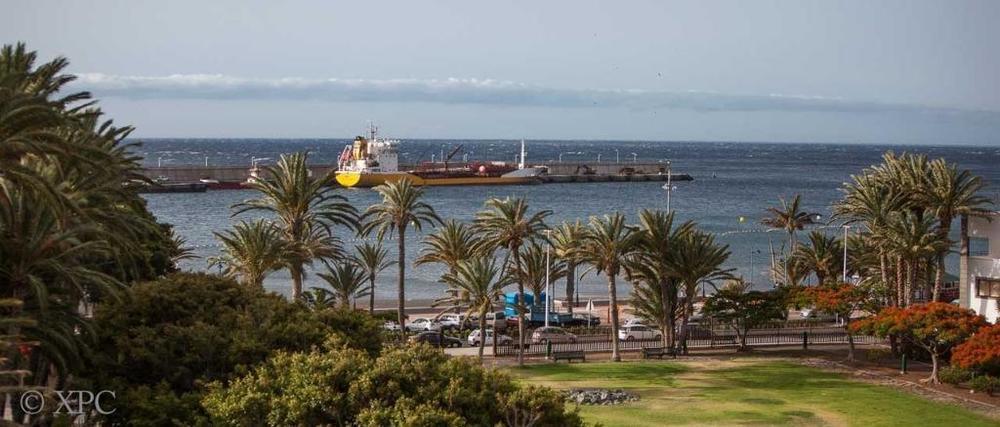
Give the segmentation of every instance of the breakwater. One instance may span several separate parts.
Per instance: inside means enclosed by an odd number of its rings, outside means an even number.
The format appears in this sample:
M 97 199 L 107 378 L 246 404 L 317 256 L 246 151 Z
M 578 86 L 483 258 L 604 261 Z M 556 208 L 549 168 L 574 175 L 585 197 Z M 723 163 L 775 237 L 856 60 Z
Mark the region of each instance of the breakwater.
M 540 178 L 543 183 L 604 182 L 618 182 L 667 181 L 668 170 L 665 164 L 660 162 L 547 162 L 531 165 L 547 167 L 548 173 Z M 196 182 L 205 178 L 222 182 L 245 182 L 249 176 L 250 166 L 211 166 L 185 165 L 183 166 L 153 167 L 144 168 L 142 172 L 147 178 L 179 183 Z M 326 174 L 336 170 L 336 165 L 311 165 L 310 169 L 314 175 Z M 672 181 L 692 181 L 691 175 L 672 173 Z M 416 165 L 404 165 L 399 168 L 403 170 L 416 169 Z

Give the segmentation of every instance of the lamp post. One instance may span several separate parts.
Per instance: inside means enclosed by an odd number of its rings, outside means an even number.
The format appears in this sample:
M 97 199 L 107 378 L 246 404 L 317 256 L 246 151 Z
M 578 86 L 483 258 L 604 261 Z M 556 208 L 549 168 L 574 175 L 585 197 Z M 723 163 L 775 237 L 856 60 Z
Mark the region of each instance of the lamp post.
M 601 158 L 602 154 L 598 153 L 597 158 L 597 163 L 600 163 L 601 162 Z
M 616 157 L 616 163 L 620 163 L 619 149 L 615 149 Z
M 162 167 L 162 156 L 159 156 L 157 160 L 157 168 Z
M 670 161 L 667 161 L 667 182 L 663 188 L 667 191 L 667 201 L 666 208 L 668 213 L 672 212 L 671 211 L 671 195 L 673 188 L 672 184 L 671 163 Z
M 848 256 L 848 234 L 850 226 L 845 224 L 843 228 L 844 228 L 843 251 L 843 267 L 842 282 L 847 284 L 847 278 Z
M 549 238 L 552 230 L 545 230 L 545 232 L 547 243 L 546 249 L 545 280 L 545 319 L 544 324 L 546 328 L 549 327 L 550 307 L 550 297 L 551 293 L 550 286 L 550 256 L 551 242 Z
M 633 157 L 633 163 L 637 163 L 637 153 L 633 153 L 635 152 L 631 153 L 631 154 Z

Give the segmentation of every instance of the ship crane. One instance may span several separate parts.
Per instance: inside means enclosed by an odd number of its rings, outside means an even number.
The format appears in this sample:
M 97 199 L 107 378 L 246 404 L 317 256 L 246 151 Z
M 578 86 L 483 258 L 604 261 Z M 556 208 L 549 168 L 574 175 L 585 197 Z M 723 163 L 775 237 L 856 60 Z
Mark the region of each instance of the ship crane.
M 463 148 L 464 144 L 460 144 L 454 149 L 443 159 L 444 163 L 444 171 L 447 172 L 448 170 L 448 162 Z

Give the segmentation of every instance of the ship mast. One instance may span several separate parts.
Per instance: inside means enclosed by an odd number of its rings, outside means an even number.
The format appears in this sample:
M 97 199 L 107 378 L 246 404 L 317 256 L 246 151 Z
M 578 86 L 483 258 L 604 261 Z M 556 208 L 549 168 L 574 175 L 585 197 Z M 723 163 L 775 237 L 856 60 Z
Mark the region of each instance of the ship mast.
M 520 161 L 518 165 L 518 169 L 524 169 L 525 167 L 525 158 L 526 154 L 525 147 L 525 143 L 524 139 L 521 140 L 520 155 Z

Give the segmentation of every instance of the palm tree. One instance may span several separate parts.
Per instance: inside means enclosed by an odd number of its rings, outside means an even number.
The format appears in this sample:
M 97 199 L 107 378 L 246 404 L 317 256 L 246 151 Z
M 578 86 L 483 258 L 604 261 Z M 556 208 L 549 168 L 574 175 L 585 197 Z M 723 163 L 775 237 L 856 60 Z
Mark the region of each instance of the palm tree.
M 320 273 L 317 275 L 329 284 L 334 294 L 341 302 L 341 308 L 350 309 L 357 299 L 366 297 L 370 294 L 371 290 L 367 285 L 368 276 L 360 266 L 352 262 L 343 262 L 331 266 L 327 264 L 327 273 Z
M 220 256 L 209 259 L 209 267 L 218 266 L 223 269 L 223 274 L 229 277 L 239 278 L 245 285 L 256 287 L 262 287 L 264 280 L 269 273 L 279 269 L 286 264 L 284 258 L 288 250 L 288 245 L 282 237 L 282 232 L 273 222 L 263 219 L 258 219 L 252 222 L 243 221 L 236 225 L 232 231 L 225 231 L 221 233 L 213 233 L 222 245 Z
M 597 271 L 606 275 L 608 279 L 610 305 L 612 352 L 612 361 L 620 361 L 619 346 L 617 335 L 619 324 L 616 278 L 629 257 L 638 249 L 643 235 L 636 232 L 626 225 L 624 216 L 620 212 L 612 215 L 606 215 L 602 218 L 591 217 L 588 232 L 583 244 L 583 259 Z
M 727 245 L 721 245 L 716 243 L 714 235 L 695 229 L 678 237 L 675 243 L 674 256 L 669 259 L 672 274 L 678 278 L 684 290 L 684 308 L 681 315 L 681 347 L 685 352 L 688 335 L 688 323 L 694 312 L 694 301 L 699 286 L 711 284 L 719 280 L 728 280 L 733 278 L 732 273 L 733 269 L 723 269 L 722 265 L 728 260 L 730 253 Z
M 297 300 L 301 295 L 306 266 L 316 259 L 330 260 L 342 257 L 341 242 L 333 234 L 333 227 L 338 225 L 353 228 L 357 228 L 357 211 L 347 201 L 345 197 L 335 194 L 333 188 L 333 173 L 313 178 L 307 164 L 307 153 L 297 153 L 281 156 L 275 167 L 265 167 L 267 179 L 253 181 L 250 187 L 262 193 L 261 197 L 233 205 L 235 216 L 248 211 L 260 210 L 274 214 L 289 248 L 285 260 L 293 280 L 292 300 Z
M 576 267 L 581 261 L 580 259 L 579 248 L 586 234 L 586 230 L 581 222 L 579 220 L 572 222 L 565 222 L 554 229 L 550 235 L 550 239 L 553 247 L 555 257 L 562 260 L 566 267 L 566 300 L 570 302 L 567 306 L 569 313 L 572 313 L 574 306 L 573 297 L 576 286 Z
M 448 304 L 453 308 L 460 308 L 467 307 L 467 316 L 476 313 L 478 318 L 480 334 L 478 358 L 482 361 L 485 344 L 486 324 L 487 313 L 491 311 L 496 301 L 502 299 L 504 288 L 514 282 L 513 278 L 497 265 L 493 256 L 478 256 L 471 259 L 460 261 L 454 270 L 446 273 L 441 280 L 453 290 L 447 297 L 438 303 Z
M 521 264 L 519 269 L 522 275 L 519 281 L 526 285 L 532 292 L 536 301 L 541 301 L 542 294 L 546 291 L 546 270 L 548 270 L 548 278 L 550 283 L 554 282 L 564 277 L 566 273 L 565 265 L 563 261 L 552 256 L 550 251 L 548 258 L 548 268 L 546 268 L 546 254 L 547 248 L 537 240 L 533 240 L 528 243 L 520 258 Z M 545 298 L 551 298 L 547 294 Z
M 435 263 L 443 264 L 449 272 L 454 272 L 460 262 L 472 257 L 476 241 L 474 232 L 468 224 L 451 219 L 446 221 L 434 232 L 425 237 L 420 255 L 415 261 L 416 265 Z
M 890 283 L 888 260 L 889 254 L 884 233 L 889 216 L 893 213 L 905 209 L 907 198 L 905 194 L 895 190 L 894 186 L 888 184 L 875 173 L 868 171 L 860 175 L 852 176 L 852 182 L 843 186 L 844 198 L 834 206 L 834 216 L 845 219 L 847 224 L 856 223 L 862 223 L 866 230 L 873 245 L 877 251 L 879 259 L 879 271 L 883 283 Z
M 983 216 L 989 211 L 984 207 L 991 204 L 990 200 L 977 194 L 984 186 L 980 177 L 974 176 L 967 170 L 958 171 L 957 166 L 949 163 L 942 159 L 937 159 L 930 162 L 926 181 L 924 185 L 924 191 L 919 191 L 915 195 L 919 203 L 927 208 L 938 219 L 938 232 L 942 240 L 948 239 L 954 217 L 962 215 Z M 937 262 L 932 301 L 936 301 L 939 295 L 945 271 L 945 258 L 947 249 L 937 254 Z M 968 238 L 963 234 L 962 239 Z
M 676 243 L 685 235 L 693 231 L 695 223 L 688 221 L 674 228 L 674 212 L 643 210 L 639 214 L 640 232 L 642 237 L 637 255 L 625 267 L 634 282 L 643 283 L 651 290 L 656 289 L 660 294 L 656 300 L 665 305 L 658 310 L 662 317 L 657 322 L 663 329 L 663 338 L 665 347 L 673 347 L 674 339 L 678 289 L 678 280 L 671 263 L 676 254 Z
M 520 260 L 524 243 L 541 238 L 542 230 L 545 230 L 544 218 L 552 213 L 548 209 L 529 215 L 526 201 L 520 198 L 516 199 L 508 198 L 502 200 L 494 198 L 487 201 L 484 209 L 476 214 L 473 227 L 480 237 L 479 251 L 490 252 L 501 247 L 508 251 L 505 266 L 514 270 L 514 277 L 519 278 L 523 277 Z M 527 309 L 523 281 L 518 280 L 518 341 L 519 347 L 518 364 L 523 366 L 526 322 L 524 315 Z
M 789 253 L 794 253 L 796 246 L 795 232 L 803 229 L 807 225 L 813 224 L 815 215 L 805 212 L 800 209 L 800 195 L 796 194 L 789 203 L 783 198 L 779 199 L 781 207 L 770 207 L 767 209 L 768 215 L 760 221 L 762 224 L 773 228 L 785 230 L 789 235 Z
M 367 242 L 355 246 L 355 254 L 352 260 L 363 269 L 369 282 L 369 314 L 374 313 L 375 290 L 376 277 L 379 273 L 391 266 L 391 264 L 388 260 L 388 251 L 381 244 L 381 240 L 375 243 Z
M 891 250 L 896 254 L 899 265 L 897 269 L 897 277 L 903 278 L 897 292 L 903 293 L 897 297 L 900 305 L 905 306 L 909 305 L 912 299 L 916 276 L 921 261 L 929 259 L 950 246 L 950 241 L 942 238 L 935 228 L 935 219 L 930 215 L 919 215 L 912 212 L 892 214 L 887 227 L 887 235 Z
M 300 300 L 306 307 L 313 311 L 321 311 L 334 308 L 338 305 L 338 298 L 334 293 L 327 289 L 319 287 L 311 287 L 310 290 L 304 291 Z
M 828 279 L 834 279 L 842 267 L 842 244 L 837 238 L 828 236 L 818 231 L 812 231 L 809 235 L 809 245 L 799 246 L 792 256 L 800 264 L 816 275 L 819 286 L 827 283 Z
M 405 178 L 398 181 L 384 184 L 374 188 L 383 198 L 382 202 L 371 206 L 367 209 L 362 217 L 362 232 L 367 235 L 375 232 L 378 239 L 383 240 L 385 236 L 396 235 L 398 247 L 398 294 L 397 299 L 398 321 L 403 334 L 405 334 L 405 238 L 407 228 L 411 226 L 419 232 L 425 226 L 433 226 L 441 222 L 438 216 L 430 205 L 422 201 L 423 195 L 423 189 L 415 186 L 411 180 Z

